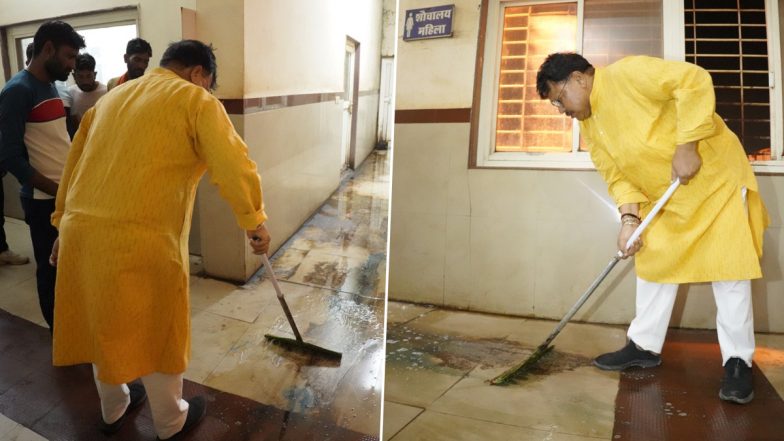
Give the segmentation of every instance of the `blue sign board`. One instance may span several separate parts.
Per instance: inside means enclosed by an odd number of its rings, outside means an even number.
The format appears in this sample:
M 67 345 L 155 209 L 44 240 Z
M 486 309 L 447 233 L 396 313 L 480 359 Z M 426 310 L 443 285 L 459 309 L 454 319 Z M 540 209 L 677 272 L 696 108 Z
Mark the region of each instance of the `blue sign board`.
M 452 25 L 452 20 L 454 13 L 454 5 L 441 6 L 419 9 L 407 10 L 404 22 L 404 32 L 403 37 L 404 41 L 449 37 L 453 36 Z

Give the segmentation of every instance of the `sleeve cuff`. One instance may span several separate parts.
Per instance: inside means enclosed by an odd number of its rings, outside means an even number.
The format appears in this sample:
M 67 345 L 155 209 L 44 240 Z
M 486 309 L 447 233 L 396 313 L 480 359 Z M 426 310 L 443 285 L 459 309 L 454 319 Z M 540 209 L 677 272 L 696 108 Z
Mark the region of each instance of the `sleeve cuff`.
M 642 192 L 636 191 L 622 194 L 615 197 L 616 206 L 619 208 L 623 205 L 633 203 L 648 203 L 649 200 Z
M 237 216 L 238 225 L 245 230 L 255 230 L 257 226 L 263 223 L 267 220 L 267 216 L 263 210 L 253 213 L 240 216 Z
M 55 211 L 51 216 L 51 224 L 56 228 L 59 230 L 59 226 L 61 218 L 63 213 L 59 211 Z

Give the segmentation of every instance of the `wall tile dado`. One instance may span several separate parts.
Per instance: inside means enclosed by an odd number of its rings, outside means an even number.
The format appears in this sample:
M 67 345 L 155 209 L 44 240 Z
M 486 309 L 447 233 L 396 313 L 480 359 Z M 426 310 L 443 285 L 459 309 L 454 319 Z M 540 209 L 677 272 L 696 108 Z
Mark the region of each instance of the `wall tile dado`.
M 220 99 L 229 114 L 245 114 L 278 109 L 300 105 L 312 104 L 335 100 L 335 93 L 313 93 L 307 94 L 290 95 L 236 99 Z
M 235 127 L 249 147 L 249 156 L 258 164 L 264 191 L 265 208 L 269 217 L 268 226 L 273 235 L 270 252 L 273 252 L 308 219 L 339 185 L 342 165 L 340 155 L 343 124 L 343 108 L 334 92 L 236 99 L 221 99 Z M 228 241 L 225 232 L 237 230 L 236 224 L 215 189 L 201 187 L 199 199 L 200 216 L 194 220 L 195 229 L 192 234 L 202 234 L 200 246 L 204 260 L 205 271 L 211 275 L 231 280 L 244 281 L 259 267 L 259 258 L 246 251 L 244 233 L 234 234 Z M 359 93 L 357 139 L 355 149 L 355 164 L 360 164 L 372 150 L 375 144 L 375 125 L 368 127 L 377 114 L 378 90 L 368 90 Z M 199 219 L 210 219 L 209 225 L 202 224 Z
M 501 170 L 467 169 L 469 123 L 452 123 L 418 112 L 426 118 L 396 124 L 390 248 L 389 298 L 485 312 L 560 319 L 608 262 L 613 253 L 619 222 L 615 208 L 599 175 L 592 171 Z M 753 282 L 755 328 L 762 332 L 784 332 L 784 295 L 784 273 L 781 258 L 784 254 L 784 231 L 781 226 L 783 176 L 759 176 L 760 190 L 773 220 L 765 235 L 765 252 L 761 262 L 764 278 Z M 577 315 L 576 320 L 591 322 L 625 324 L 634 316 L 635 275 L 632 261 L 623 261 L 616 267 Z M 696 284 L 682 287 L 671 322 L 674 327 L 715 328 L 715 307 L 710 285 Z
M 335 102 L 336 98 L 342 96 L 342 91 L 328 92 L 262 97 L 241 98 L 224 98 L 220 99 L 228 114 L 246 114 L 280 109 L 289 107 L 326 102 Z M 379 94 L 379 90 L 359 91 L 359 97 L 370 96 Z

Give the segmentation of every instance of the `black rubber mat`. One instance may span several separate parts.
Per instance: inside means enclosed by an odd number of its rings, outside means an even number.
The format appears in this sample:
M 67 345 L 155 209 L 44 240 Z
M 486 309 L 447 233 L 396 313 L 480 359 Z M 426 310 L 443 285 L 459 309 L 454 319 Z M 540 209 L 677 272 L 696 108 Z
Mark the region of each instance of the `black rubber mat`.
M 97 441 L 104 440 L 125 441 L 156 440 L 148 404 L 125 423 L 120 431 L 110 438 L 103 436 L 97 427 L 100 416 L 99 401 L 89 365 L 60 368 L 53 367 L 51 361 L 51 340 L 48 330 L 0 310 L 0 413 L 29 428 L 51 441 Z M 334 422 L 311 415 L 289 412 L 235 395 L 223 392 L 185 380 L 184 397 L 203 395 L 207 403 L 207 415 L 202 423 L 183 439 L 195 441 L 237 441 L 288 440 L 292 441 L 343 440 L 371 441 L 379 438 L 350 431 L 337 426 Z
M 784 441 L 784 402 L 761 371 L 754 365 L 753 370 L 755 398 L 750 404 L 742 405 L 725 402 L 717 398 L 723 373 L 722 361 L 715 331 L 698 331 L 670 329 L 662 354 L 663 364 L 657 368 L 628 370 L 622 373 L 617 397 L 613 440 L 634 441 L 703 441 Z

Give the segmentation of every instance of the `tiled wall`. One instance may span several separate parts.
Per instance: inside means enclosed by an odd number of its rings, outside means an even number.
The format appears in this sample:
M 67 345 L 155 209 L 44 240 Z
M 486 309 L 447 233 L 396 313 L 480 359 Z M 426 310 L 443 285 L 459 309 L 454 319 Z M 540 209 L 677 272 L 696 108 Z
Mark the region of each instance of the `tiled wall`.
M 360 94 L 358 104 L 357 129 L 355 159 L 356 157 L 355 166 L 359 166 L 375 147 L 377 135 L 377 122 L 378 116 L 379 94 L 379 90 L 370 91 L 366 94 Z
M 275 250 L 292 235 L 338 186 L 340 175 L 340 149 L 342 122 L 342 109 L 337 103 L 329 101 L 243 115 L 231 115 L 235 126 L 251 148 L 250 157 L 259 165 L 269 229 L 273 237 L 271 252 Z M 239 230 L 229 208 L 212 185 L 202 183 L 199 192 L 201 243 L 204 264 L 211 275 L 237 280 L 245 280 L 260 264 L 258 257 L 251 254 L 247 247 L 238 245 L 246 242 L 243 231 Z M 227 232 L 237 232 L 234 236 L 227 237 Z
M 395 130 L 389 275 L 389 298 L 497 313 L 552 318 L 561 318 L 609 261 L 614 252 L 619 223 L 604 183 L 594 171 L 496 170 L 468 170 L 466 166 L 469 124 L 397 124 Z M 765 253 L 762 262 L 765 278 L 754 282 L 755 322 L 759 331 L 784 332 L 784 261 L 784 233 L 781 214 L 784 209 L 784 176 L 759 176 L 761 192 L 771 214 L 772 224 L 765 234 Z M 578 314 L 576 320 L 607 323 L 629 323 L 634 313 L 634 277 L 632 262 L 621 262 Z M 688 327 L 715 328 L 715 309 L 710 288 L 704 284 L 683 288 L 673 315 L 673 324 Z

